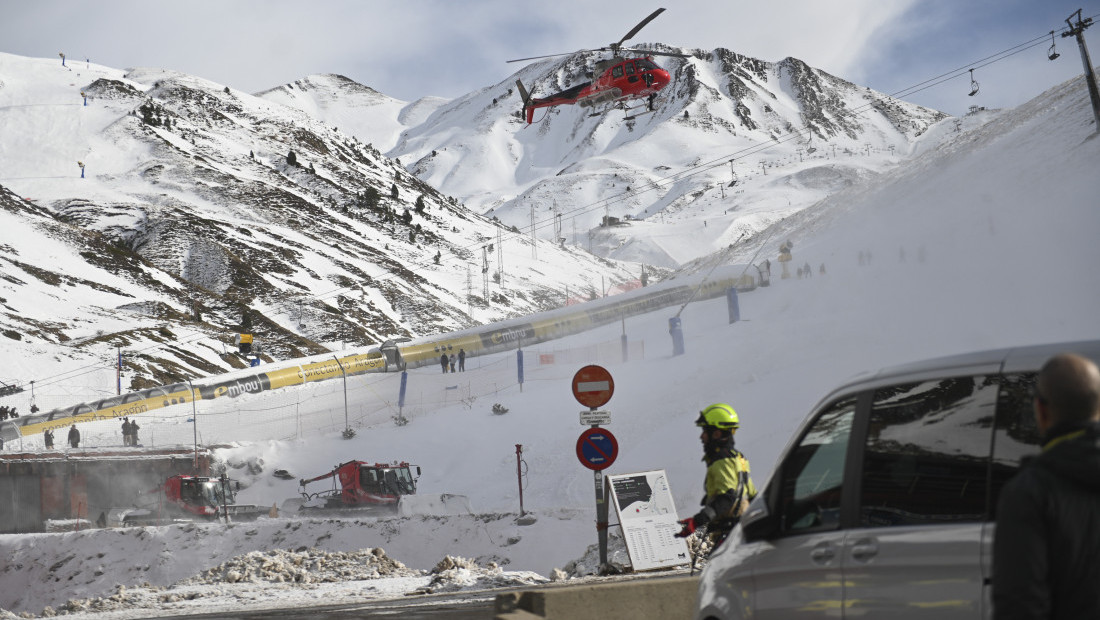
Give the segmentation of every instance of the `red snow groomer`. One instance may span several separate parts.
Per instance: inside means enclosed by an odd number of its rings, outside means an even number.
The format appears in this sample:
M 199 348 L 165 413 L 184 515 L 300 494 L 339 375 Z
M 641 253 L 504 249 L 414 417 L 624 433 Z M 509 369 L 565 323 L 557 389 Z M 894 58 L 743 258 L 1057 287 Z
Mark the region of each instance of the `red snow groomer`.
M 342 463 L 329 472 L 313 478 L 299 480 L 301 498 L 284 503 L 283 509 L 291 511 L 296 508 L 298 513 L 346 512 L 387 515 L 434 514 L 466 514 L 470 512 L 466 496 L 452 495 L 416 496 L 416 484 L 421 472 L 419 466 L 412 466 L 406 462 L 390 464 L 382 463 L 369 463 L 355 460 Z M 333 478 L 332 489 L 311 493 L 306 490 L 307 484 Z
M 160 525 L 181 521 L 215 520 L 227 517 L 233 520 L 253 520 L 268 513 L 268 509 L 252 505 L 235 504 L 236 483 L 227 477 L 211 477 L 180 474 L 169 477 L 163 484 L 143 494 L 143 507 L 111 510 L 110 521 L 112 525 Z

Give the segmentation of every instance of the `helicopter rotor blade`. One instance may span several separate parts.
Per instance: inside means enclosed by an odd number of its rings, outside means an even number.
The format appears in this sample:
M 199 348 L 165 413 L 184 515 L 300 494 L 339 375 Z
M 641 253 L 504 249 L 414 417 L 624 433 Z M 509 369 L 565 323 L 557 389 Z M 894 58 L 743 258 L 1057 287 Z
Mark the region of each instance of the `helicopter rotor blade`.
M 617 48 L 622 45 L 623 42 L 630 39 L 641 30 L 641 29 L 665 10 L 664 8 L 659 8 L 643 20 L 631 30 L 616 44 L 612 45 L 613 48 Z
M 584 49 L 571 52 L 558 53 L 517 59 L 508 60 L 505 62 L 510 63 L 518 62 L 562 56 L 564 56 L 585 52 L 602 51 L 609 48 L 601 48 L 599 49 Z
M 672 57 L 689 58 L 693 56 L 690 54 L 666 52 L 636 48 L 620 48 L 619 51 L 636 53 L 644 55 L 665 56 Z

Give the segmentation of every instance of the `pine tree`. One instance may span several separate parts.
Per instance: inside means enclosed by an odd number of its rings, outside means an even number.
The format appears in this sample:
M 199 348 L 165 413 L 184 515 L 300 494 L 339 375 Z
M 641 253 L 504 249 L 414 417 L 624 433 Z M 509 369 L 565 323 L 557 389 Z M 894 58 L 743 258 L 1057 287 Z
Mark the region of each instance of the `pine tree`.
M 288 154 L 286 159 L 288 165 L 293 166 L 297 166 L 297 156 L 292 149 Z
M 377 209 L 380 203 L 380 193 L 377 188 L 370 186 L 364 191 L 363 198 L 363 205 L 367 208 L 374 210 Z
M 405 209 L 401 217 L 402 221 L 407 225 L 411 224 L 412 220 L 412 215 L 407 208 Z
M 399 196 L 399 189 L 396 183 L 392 183 L 390 194 L 392 199 L 397 200 Z
M 423 195 L 419 195 L 415 203 L 415 210 L 419 213 L 423 213 L 425 209 L 425 203 Z

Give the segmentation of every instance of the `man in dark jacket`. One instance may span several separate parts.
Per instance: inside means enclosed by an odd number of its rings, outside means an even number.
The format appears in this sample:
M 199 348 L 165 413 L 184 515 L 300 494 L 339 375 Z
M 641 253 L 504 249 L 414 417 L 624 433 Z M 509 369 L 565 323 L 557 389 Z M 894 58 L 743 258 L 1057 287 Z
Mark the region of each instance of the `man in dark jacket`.
M 71 447 L 75 448 L 79 447 L 80 437 L 80 433 L 74 423 L 70 429 L 68 435 L 68 441 Z
M 1060 354 L 1048 360 L 1037 376 L 1033 407 L 1043 446 L 1040 455 L 1024 465 L 1002 491 L 998 504 L 994 548 L 993 600 L 996 620 L 1020 618 L 1100 618 L 1100 526 L 1100 424 L 1100 371 L 1091 360 L 1072 354 Z

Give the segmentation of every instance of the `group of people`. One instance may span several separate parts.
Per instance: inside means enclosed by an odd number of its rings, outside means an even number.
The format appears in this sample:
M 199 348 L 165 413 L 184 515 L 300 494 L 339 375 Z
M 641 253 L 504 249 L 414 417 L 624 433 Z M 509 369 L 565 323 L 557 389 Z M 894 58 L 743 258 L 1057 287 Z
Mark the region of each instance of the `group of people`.
M 465 352 L 463 348 L 460 348 L 457 355 L 453 353 L 449 354 L 444 351 L 439 358 L 443 373 L 456 372 L 456 361 L 457 363 L 457 371 L 465 372 Z
M 122 428 L 124 446 L 138 446 L 138 433 L 139 427 L 136 421 L 131 421 L 127 418 L 124 418 Z M 68 432 L 67 439 L 68 444 L 73 448 L 78 448 L 81 440 L 81 435 L 75 424 L 72 424 Z M 54 449 L 54 433 L 52 429 L 46 429 L 43 433 L 45 449 Z
M 130 421 L 124 417 L 122 425 L 122 431 L 124 446 L 138 446 L 138 433 L 139 427 L 136 421 Z
M 4 406 L 0 406 L 0 421 L 6 420 L 10 418 L 14 419 L 20 417 L 15 407 L 6 405 Z
M 1041 439 L 1041 452 L 1036 458 L 1025 460 L 1017 474 L 1002 488 L 997 507 L 993 554 L 992 594 L 995 618 L 1100 618 L 1100 526 L 1100 415 L 1100 369 L 1090 359 L 1066 352 L 1050 358 L 1039 371 L 1033 391 L 1032 408 Z M 718 403 L 705 408 L 694 423 L 702 429 L 701 439 L 706 467 L 702 509 L 692 517 L 680 521 L 682 528 L 677 537 L 687 537 L 703 529 L 717 547 L 736 525 L 755 493 L 747 459 L 735 448 L 734 435 L 740 425 L 737 413 L 728 404 Z
M 78 448 L 81 440 L 81 434 L 74 423 L 70 428 L 67 437 L 68 444 L 73 448 Z M 43 431 L 44 445 L 46 450 L 54 449 L 54 433 L 52 429 L 47 429 Z

